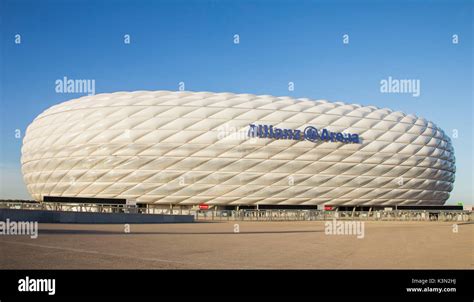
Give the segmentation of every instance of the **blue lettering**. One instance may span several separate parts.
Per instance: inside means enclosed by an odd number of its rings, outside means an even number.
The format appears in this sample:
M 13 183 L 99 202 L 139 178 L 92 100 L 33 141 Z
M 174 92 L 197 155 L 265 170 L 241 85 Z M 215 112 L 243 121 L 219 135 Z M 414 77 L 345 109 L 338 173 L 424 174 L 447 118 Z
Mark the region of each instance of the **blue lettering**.
M 360 143 L 360 139 L 358 134 L 354 134 L 337 132 L 332 132 L 327 129 L 323 128 L 320 133 L 317 128 L 311 126 L 307 126 L 304 131 L 298 130 L 275 128 L 271 125 L 263 125 L 249 124 L 248 137 L 272 138 L 277 139 L 289 139 L 298 140 L 305 139 L 309 141 L 316 142 L 318 139 L 322 141 L 327 141 L 349 143 Z
M 267 138 L 269 133 L 268 134 L 268 130 L 269 130 L 267 125 L 265 125 L 263 126 L 264 132 L 264 133 L 263 137 Z
M 249 127 L 248 135 L 249 137 L 253 137 L 257 136 L 257 129 L 255 125 L 254 124 L 250 124 L 250 129 Z
M 283 138 L 282 137 L 282 129 L 276 128 L 275 131 L 275 136 L 273 136 L 277 139 Z
M 323 129 L 322 132 L 321 136 L 321 140 L 322 140 L 326 141 L 330 139 L 329 134 L 327 129 Z
M 359 137 L 358 134 L 352 134 L 352 142 L 354 143 L 358 143 L 356 144 L 360 143 Z
M 301 131 L 299 130 L 294 130 L 294 132 L 293 139 L 296 140 L 301 140 Z
M 293 131 L 290 129 L 284 129 L 283 132 L 282 138 L 287 139 L 293 139 Z

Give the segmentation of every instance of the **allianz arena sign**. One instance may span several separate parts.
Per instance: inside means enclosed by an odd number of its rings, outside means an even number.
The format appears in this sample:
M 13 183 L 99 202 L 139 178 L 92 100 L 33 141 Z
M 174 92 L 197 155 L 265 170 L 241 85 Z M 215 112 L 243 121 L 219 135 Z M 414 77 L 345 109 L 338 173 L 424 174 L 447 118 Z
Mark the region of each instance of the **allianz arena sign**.
M 280 139 L 299 140 L 307 140 L 313 142 L 321 141 L 326 142 L 331 142 L 354 143 L 359 144 L 360 142 L 358 134 L 345 133 L 341 132 L 332 132 L 324 128 L 320 130 L 312 126 L 307 126 L 303 131 L 296 129 L 287 129 L 274 127 L 273 125 L 263 125 L 249 124 L 248 136 L 252 137 Z

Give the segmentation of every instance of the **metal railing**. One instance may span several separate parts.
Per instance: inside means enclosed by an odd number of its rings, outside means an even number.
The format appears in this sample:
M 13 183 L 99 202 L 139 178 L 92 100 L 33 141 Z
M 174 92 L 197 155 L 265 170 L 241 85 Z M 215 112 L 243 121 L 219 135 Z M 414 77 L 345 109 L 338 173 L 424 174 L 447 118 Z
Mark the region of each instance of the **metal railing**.
M 111 213 L 127 213 L 150 214 L 175 215 L 180 213 L 166 209 L 160 209 L 152 207 L 138 207 L 134 205 L 114 204 L 103 204 L 75 203 L 52 203 L 48 202 L 36 203 L 8 202 L 0 202 L 0 208 L 28 210 L 64 211 L 79 212 Z M 195 213 L 185 213 L 185 211 L 181 211 L 181 214 L 188 214 L 195 215 Z
M 47 202 L 37 203 L 7 202 L 0 202 L 0 208 L 31 210 L 40 210 L 63 211 L 109 213 L 129 213 L 150 214 L 173 215 L 193 215 L 196 220 L 205 221 L 322 221 L 335 219 L 340 220 L 386 221 L 444 221 L 463 222 L 474 221 L 474 214 L 472 211 L 450 210 L 399 210 L 385 211 L 381 210 L 373 211 L 334 211 L 312 210 L 203 210 L 199 210 L 179 208 L 165 208 L 159 205 L 149 205 L 146 207 L 138 207 L 134 205 L 108 204 L 95 204 L 51 203 Z
M 47 202 L 37 203 L 22 203 L 2 202 L 0 204 L 0 208 L 18 209 L 27 210 L 39 210 L 62 211 L 85 212 L 112 213 L 132 212 L 136 210 L 129 206 L 124 205 L 112 204 L 91 204 L 57 203 L 51 203 Z
M 233 220 L 238 221 L 322 221 L 335 219 L 340 220 L 386 221 L 450 221 L 465 222 L 474 220 L 474 214 L 470 211 L 456 211 L 450 210 L 444 211 L 408 210 L 380 211 L 333 211 L 311 210 L 266 210 L 212 211 L 208 210 L 206 211 L 196 211 L 195 219 L 204 221 L 208 220 L 213 221 L 229 221 Z

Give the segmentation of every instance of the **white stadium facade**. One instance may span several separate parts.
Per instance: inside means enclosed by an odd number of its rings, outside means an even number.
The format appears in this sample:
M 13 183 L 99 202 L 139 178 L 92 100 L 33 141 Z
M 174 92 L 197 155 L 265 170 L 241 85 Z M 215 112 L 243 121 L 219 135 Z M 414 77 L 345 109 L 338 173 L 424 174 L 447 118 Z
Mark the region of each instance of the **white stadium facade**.
M 449 137 L 433 123 L 417 116 L 381 108 L 336 102 L 264 95 L 199 92 L 137 91 L 109 93 L 82 97 L 53 106 L 39 115 L 28 127 L 22 146 L 22 170 L 28 190 L 34 199 L 41 201 L 46 197 L 116 199 L 166 206 L 195 206 L 205 204 L 225 207 L 266 205 L 273 206 L 308 206 L 323 205 L 346 206 L 443 205 L 448 198 L 455 179 L 455 157 Z

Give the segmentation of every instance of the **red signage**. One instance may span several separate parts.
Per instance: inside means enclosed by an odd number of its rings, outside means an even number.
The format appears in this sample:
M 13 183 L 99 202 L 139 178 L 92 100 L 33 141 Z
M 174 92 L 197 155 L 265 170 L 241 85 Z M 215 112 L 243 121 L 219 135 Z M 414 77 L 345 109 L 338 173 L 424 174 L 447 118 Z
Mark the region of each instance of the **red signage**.
M 324 208 L 325 211 L 329 211 L 333 210 L 333 207 L 328 205 L 325 205 Z
M 209 205 L 205 204 L 199 204 L 199 209 L 202 210 L 208 210 L 209 209 Z

